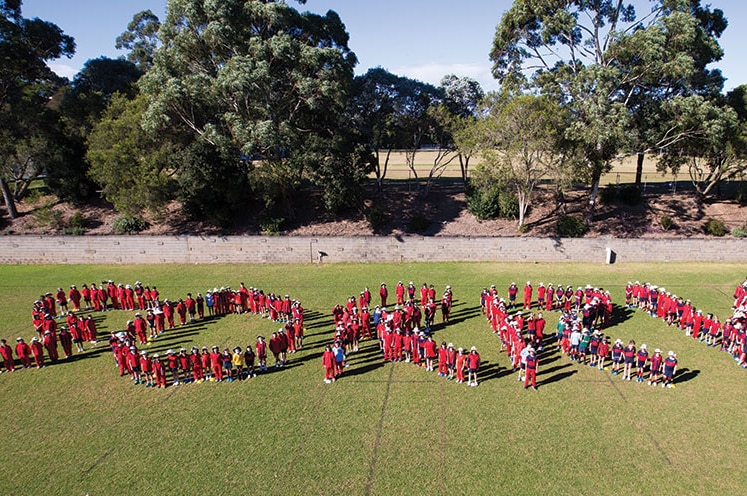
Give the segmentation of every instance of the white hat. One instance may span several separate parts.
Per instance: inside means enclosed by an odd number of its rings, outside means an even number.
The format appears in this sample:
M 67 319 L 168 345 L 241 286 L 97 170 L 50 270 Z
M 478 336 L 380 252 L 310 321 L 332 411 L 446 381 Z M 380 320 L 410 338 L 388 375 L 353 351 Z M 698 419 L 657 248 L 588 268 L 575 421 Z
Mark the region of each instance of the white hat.
M 647 349 L 647 345 L 645 344 L 643 344 L 639 347 L 642 349 Z
M 671 350 L 669 351 L 668 352 L 668 356 L 673 356 L 673 357 L 677 355 Z
M 661 353 L 661 349 L 657 348 L 653 351 L 656 353 Z
M 448 343 L 447 347 L 452 348 L 454 347 L 453 343 L 449 342 L 451 343 Z
M 471 351 L 477 351 L 477 350 L 476 346 L 472 346 L 471 349 Z
M 464 350 L 461 346 L 459 349 L 458 347 L 458 352 L 463 352 Z

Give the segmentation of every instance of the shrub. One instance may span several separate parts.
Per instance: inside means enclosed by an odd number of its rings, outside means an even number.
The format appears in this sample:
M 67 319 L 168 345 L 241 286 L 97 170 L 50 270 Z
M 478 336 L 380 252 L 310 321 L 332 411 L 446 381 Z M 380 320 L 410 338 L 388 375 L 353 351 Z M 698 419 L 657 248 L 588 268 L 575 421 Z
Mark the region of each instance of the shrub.
M 479 220 L 487 220 L 497 217 L 500 213 L 500 191 L 496 188 L 486 191 L 475 188 L 469 191 L 467 197 L 467 205 L 468 211 L 474 215 Z
M 509 191 L 505 190 L 499 194 L 499 213 L 501 218 L 514 220 L 518 219 L 519 213 L 519 204 L 516 195 Z
M 747 227 L 743 226 L 738 226 L 733 229 L 732 228 L 731 235 L 738 238 L 742 238 L 747 237 Z
M 39 226 L 46 227 L 55 230 L 61 230 L 65 227 L 62 212 L 58 210 L 54 210 L 51 205 L 46 205 L 35 210 L 32 215 Z
M 84 235 L 86 231 L 86 229 L 82 227 L 68 227 L 63 229 L 63 234 L 68 235 L 72 235 L 77 236 Z
M 366 215 L 366 219 L 373 230 L 376 231 L 383 229 L 389 222 L 388 216 L 381 208 L 375 207 L 370 210 Z
M 124 234 L 132 234 L 140 232 L 148 228 L 148 223 L 143 219 L 138 217 L 126 215 L 119 215 L 113 222 L 113 227 L 115 234 L 121 235 Z
M 80 211 L 76 211 L 71 217 L 69 221 L 69 226 L 73 228 L 78 228 L 85 229 L 87 222 L 87 220 Z
M 621 202 L 627 205 L 631 206 L 636 205 L 640 203 L 642 199 L 642 195 L 641 191 L 637 186 L 633 185 L 628 185 L 621 188 L 618 193 L 618 197 Z
M 674 221 L 670 216 L 664 215 L 660 218 L 660 224 L 663 230 L 667 231 L 672 229 L 676 227 L 676 225 Z
M 268 236 L 276 236 L 280 234 L 285 223 L 285 219 L 283 217 L 279 217 L 267 215 L 260 216 L 260 228 L 263 233 Z
M 557 228 L 558 234 L 564 237 L 581 237 L 589 230 L 584 220 L 579 216 L 564 215 L 560 217 L 557 222 Z
M 609 184 L 599 191 L 599 199 L 602 204 L 611 204 L 615 202 L 617 198 L 617 188 L 614 184 Z
M 723 221 L 716 219 L 709 219 L 705 225 L 705 231 L 708 235 L 721 237 L 727 234 L 728 231 Z
M 421 233 L 427 230 L 428 226 L 430 225 L 430 221 L 423 215 L 420 214 L 415 216 L 409 221 L 408 226 L 408 232 Z

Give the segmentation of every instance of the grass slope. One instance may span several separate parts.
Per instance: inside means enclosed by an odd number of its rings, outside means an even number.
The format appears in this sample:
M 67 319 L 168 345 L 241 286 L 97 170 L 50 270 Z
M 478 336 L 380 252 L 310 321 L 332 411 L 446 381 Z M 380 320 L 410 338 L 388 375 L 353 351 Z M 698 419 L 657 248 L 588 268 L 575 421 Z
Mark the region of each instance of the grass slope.
M 509 370 L 506 356 L 498 353 L 497 341 L 478 312 L 480 288 L 494 283 L 503 293 L 510 281 L 602 286 L 610 290 L 616 303 L 622 303 L 625 282 L 644 279 L 691 299 L 700 308 L 727 316 L 734 286 L 743 280 L 745 267 L 734 264 L 623 264 L 610 266 L 571 264 L 424 263 L 420 264 L 334 264 L 299 266 L 0 266 L 0 299 L 4 308 L 0 335 L 12 342 L 17 335 L 31 338 L 30 303 L 42 292 L 103 279 L 157 285 L 163 297 L 175 298 L 223 284 L 238 288 L 239 282 L 301 299 L 308 313 L 306 348 L 291 357 L 289 367 L 242 383 L 200 384 L 152 391 L 119 377 L 104 343 L 66 364 L 0 375 L 1 420 L 6 440 L 0 475 L 0 494 L 294 494 L 413 494 L 604 494 L 615 493 L 743 494 L 747 474 L 742 457 L 747 450 L 747 436 L 741 427 L 747 376 L 727 356 L 684 337 L 659 321 L 618 307 L 619 324 L 609 330 L 609 335 L 677 351 L 685 381 L 672 391 L 631 383 L 570 361 L 552 351 L 542 356 L 539 392 L 524 391 Z M 374 294 L 383 280 L 393 287 L 398 280 L 433 283 L 438 290 L 451 283 L 456 299 L 452 326 L 437 331 L 436 338 L 467 347 L 477 345 L 483 358 L 480 387 L 472 388 L 446 381 L 409 364 L 383 364 L 374 342 L 365 342 L 338 383 L 325 385 L 319 357 L 332 332 L 330 309 L 369 285 Z M 150 347 L 151 352 L 189 345 L 246 345 L 278 327 L 265 319 L 243 315 L 210 320 L 170 331 Z M 103 333 L 121 328 L 132 313 L 119 311 L 96 315 Z M 549 326 L 555 326 L 556 314 L 549 315 Z

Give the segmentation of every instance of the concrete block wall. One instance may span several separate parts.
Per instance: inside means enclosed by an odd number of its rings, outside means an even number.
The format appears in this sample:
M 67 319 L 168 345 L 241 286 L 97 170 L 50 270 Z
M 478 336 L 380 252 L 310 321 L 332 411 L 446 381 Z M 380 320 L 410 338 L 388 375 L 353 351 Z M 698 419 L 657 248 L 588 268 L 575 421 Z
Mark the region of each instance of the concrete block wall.
M 214 236 L 32 236 L 0 236 L 0 264 L 76 264 L 237 263 L 310 263 L 318 260 L 318 250 L 326 253 L 325 262 L 495 261 L 516 262 L 605 262 L 608 248 L 615 252 L 617 262 L 715 261 L 732 262 L 747 262 L 747 240 L 728 238 L 646 239 L 590 238 L 575 239 L 563 238 L 485 237 L 429 237 L 407 236 L 316 237 Z

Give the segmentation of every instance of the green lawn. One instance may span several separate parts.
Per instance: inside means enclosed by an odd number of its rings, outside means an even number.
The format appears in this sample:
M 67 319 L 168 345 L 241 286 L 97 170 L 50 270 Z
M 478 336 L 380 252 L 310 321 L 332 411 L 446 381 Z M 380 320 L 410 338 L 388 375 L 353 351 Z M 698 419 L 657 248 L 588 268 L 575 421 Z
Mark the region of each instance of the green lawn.
M 415 263 L 411 264 L 363 264 L 208 266 L 0 266 L 0 299 L 4 313 L 0 335 L 13 343 L 17 334 L 31 339 L 30 305 L 41 292 L 104 279 L 157 285 L 163 297 L 176 298 L 217 286 L 247 284 L 301 299 L 307 311 L 306 348 L 291 357 L 289 368 L 244 382 L 189 385 L 163 390 L 147 389 L 119 376 L 105 343 L 66 364 L 0 374 L 1 420 L 6 441 L 0 473 L 0 494 L 117 494 L 529 494 L 744 494 L 747 474 L 743 459 L 747 449 L 747 436 L 743 428 L 747 373 L 726 356 L 640 313 L 618 308 L 621 323 L 608 330 L 610 335 L 677 352 L 685 380 L 672 390 L 650 387 L 578 365 L 552 351 L 541 357 L 538 391 L 524 391 L 507 369 L 508 361 L 478 310 L 480 288 L 494 283 L 503 293 L 511 281 L 603 286 L 621 306 L 627 280 L 647 280 L 693 300 L 698 308 L 728 316 L 733 288 L 745 278 L 743 264 L 647 264 L 587 265 L 577 264 Z M 435 337 L 466 347 L 477 345 L 483 359 L 482 383 L 476 389 L 446 381 L 406 363 L 383 364 L 372 341 L 350 357 L 350 367 L 336 384 L 324 384 L 320 355 L 332 332 L 330 308 L 369 286 L 374 294 L 383 280 L 392 288 L 398 280 L 432 283 L 439 289 L 452 284 L 456 300 L 452 326 L 438 330 Z M 153 352 L 181 346 L 246 345 L 278 327 L 264 318 L 242 315 L 206 321 L 168 332 L 150 347 Z M 118 311 L 98 315 L 100 332 L 121 328 L 133 313 Z M 557 314 L 549 315 L 549 328 L 555 325 Z

